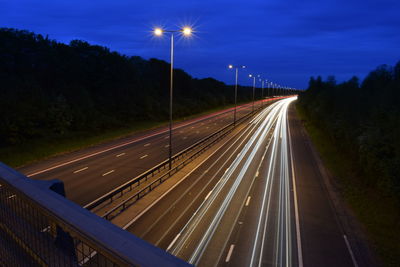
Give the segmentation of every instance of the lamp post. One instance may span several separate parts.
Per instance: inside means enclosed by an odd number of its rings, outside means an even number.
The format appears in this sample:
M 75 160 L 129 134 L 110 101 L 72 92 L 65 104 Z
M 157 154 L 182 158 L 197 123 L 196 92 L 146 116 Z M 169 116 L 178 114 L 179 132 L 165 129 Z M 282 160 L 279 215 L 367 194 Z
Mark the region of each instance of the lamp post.
M 261 81 L 262 86 L 261 97 L 261 107 L 263 107 L 264 101 L 264 80 Z
M 253 90 L 252 105 L 252 112 L 254 112 L 254 105 L 255 89 L 255 82 L 256 76 L 251 74 L 248 75 L 250 76 L 248 77 L 253 78 Z
M 234 126 L 236 126 L 236 119 L 237 103 L 237 95 L 238 79 L 238 72 L 239 68 L 246 68 L 243 65 L 238 67 L 239 66 L 228 65 L 229 69 L 231 69 L 235 68 L 235 90 L 234 103 L 235 101 L 234 110 Z
M 170 33 L 171 38 L 170 39 L 170 47 L 171 45 L 170 54 L 170 76 L 169 109 L 169 169 L 171 169 L 172 165 L 172 118 L 173 96 L 173 74 L 174 52 L 174 33 L 180 33 L 185 36 L 187 37 L 191 36 L 193 31 L 190 27 L 185 27 L 179 30 L 170 31 L 172 30 L 166 30 L 159 28 L 155 28 L 153 32 L 155 36 L 161 36 L 165 33 Z

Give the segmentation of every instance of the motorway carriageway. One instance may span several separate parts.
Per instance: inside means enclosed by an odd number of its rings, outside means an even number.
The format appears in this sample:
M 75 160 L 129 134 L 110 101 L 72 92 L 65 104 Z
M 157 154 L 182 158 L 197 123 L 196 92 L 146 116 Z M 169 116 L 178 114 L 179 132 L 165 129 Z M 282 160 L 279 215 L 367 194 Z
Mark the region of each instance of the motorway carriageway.
M 19 168 L 19 170 L 30 178 L 42 180 L 59 179 L 64 182 L 67 198 L 83 206 L 133 178 L 168 158 L 168 128 L 162 128 L 144 133 L 140 133 L 133 136 L 70 153 Z M 233 108 L 231 108 L 175 124 L 173 131 L 173 153 L 179 152 L 205 137 L 217 131 L 233 121 Z M 237 118 L 242 117 L 252 111 L 252 102 L 238 107 Z M 256 108 L 261 104 L 261 100 L 255 103 Z
M 136 220 L 127 230 L 185 260 L 198 266 L 209 266 L 229 264 L 236 266 L 259 266 L 263 265 L 280 266 L 297 266 L 299 261 L 298 256 L 301 249 L 300 241 L 297 235 L 298 220 L 293 189 L 291 162 L 287 129 L 287 110 L 290 103 L 297 98 L 293 97 L 271 104 L 250 121 L 247 127 L 241 131 L 209 160 L 186 178 L 181 187 L 176 189 L 176 196 L 168 196 L 151 211 Z

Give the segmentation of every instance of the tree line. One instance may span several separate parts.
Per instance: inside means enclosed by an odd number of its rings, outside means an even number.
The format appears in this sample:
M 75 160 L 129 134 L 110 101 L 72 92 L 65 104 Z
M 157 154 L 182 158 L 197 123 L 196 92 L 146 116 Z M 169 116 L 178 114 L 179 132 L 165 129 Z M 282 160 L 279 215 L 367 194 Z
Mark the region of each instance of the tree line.
M 0 148 L 20 144 L 35 139 L 45 138 L 49 140 L 77 132 L 95 132 L 127 127 L 139 121 L 160 121 L 168 119 L 169 103 L 169 63 L 156 59 L 146 60 L 137 56 L 126 56 L 97 45 L 93 45 L 81 40 L 73 40 L 68 44 L 60 43 L 47 37 L 27 31 L 0 27 Z M 233 103 L 234 95 L 234 88 L 212 78 L 199 79 L 193 78 L 181 69 L 175 69 L 174 74 L 174 119 Z M 238 87 L 238 102 L 251 100 L 251 87 Z
M 369 74 L 361 83 L 356 76 L 343 83 L 337 83 L 333 76 L 328 77 L 325 81 L 320 77 L 311 77 L 308 89 L 300 95 L 298 105 L 304 110 L 307 117 L 319 128 L 323 129 L 337 146 L 339 150 L 355 159 L 355 170 L 360 173 L 364 180 L 362 181 L 366 186 L 379 189 L 383 192 L 394 194 L 400 202 L 400 62 L 393 67 L 386 65 L 380 66 Z

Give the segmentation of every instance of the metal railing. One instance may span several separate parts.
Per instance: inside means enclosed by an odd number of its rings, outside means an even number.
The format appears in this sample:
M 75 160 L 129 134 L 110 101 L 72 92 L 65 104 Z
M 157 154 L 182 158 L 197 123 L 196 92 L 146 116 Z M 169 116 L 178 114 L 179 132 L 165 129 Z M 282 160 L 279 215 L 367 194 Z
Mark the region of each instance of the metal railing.
M 115 200 L 120 198 L 127 193 L 140 186 L 141 183 L 145 182 L 159 174 L 160 176 L 143 188 L 107 211 L 103 214 L 97 214 L 100 216 L 108 220 L 115 218 L 119 214 L 151 191 L 189 163 L 222 138 L 234 129 L 235 125 L 231 123 L 214 133 L 193 144 L 187 148 L 174 155 L 172 158 L 172 163 L 180 162 L 169 170 L 168 168 L 169 164 L 168 160 L 163 161 L 154 167 L 141 174 L 111 191 L 88 204 L 84 207 L 94 212 L 110 204 Z M 246 120 L 256 113 L 251 112 L 236 121 L 237 125 Z M 256 111 L 262 109 L 263 106 L 256 108 Z M 163 170 L 166 173 L 160 174 Z M 186 156 L 187 158 L 183 160 Z
M 36 181 L 30 179 L 1 163 L 0 164 L 0 266 L 189 266 L 185 262 L 119 228 L 107 221 L 71 202 L 48 188 L 54 185 L 50 182 Z
M 142 197 L 156 187 L 155 185 L 157 182 L 160 184 L 177 171 L 187 164 L 196 157 L 205 151 L 205 150 L 211 146 L 207 143 L 213 144 L 215 143 L 214 139 L 218 140 L 230 132 L 234 129 L 234 124 L 230 123 L 216 132 L 202 139 L 176 154 L 172 158 L 172 164 L 175 164 L 191 154 L 188 158 L 189 159 L 184 161 L 184 165 L 180 163 L 169 170 L 169 163 L 168 159 L 158 164 L 152 168 L 139 175 L 102 196 L 83 207 L 92 211 L 94 211 L 111 203 L 115 200 L 120 198 L 125 194 L 136 188 L 143 182 L 145 182 L 164 171 L 166 172 L 150 184 L 133 195 L 129 200 L 136 196 L 137 200 Z M 105 214 L 99 216 L 110 219 L 109 215 L 116 209 L 117 209 L 122 205 L 126 206 L 126 200 L 125 200 Z M 253 113 L 249 113 L 237 120 L 236 124 L 240 123 L 253 115 Z

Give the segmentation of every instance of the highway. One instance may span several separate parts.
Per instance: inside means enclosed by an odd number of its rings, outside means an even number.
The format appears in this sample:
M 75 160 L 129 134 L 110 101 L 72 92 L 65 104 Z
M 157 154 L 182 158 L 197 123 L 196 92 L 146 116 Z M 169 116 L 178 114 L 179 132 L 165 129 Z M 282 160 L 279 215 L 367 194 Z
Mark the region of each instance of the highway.
M 195 160 L 180 182 L 146 209 L 122 228 L 197 266 L 358 266 L 351 247 L 336 215 L 322 181 L 322 175 L 305 137 L 300 121 L 296 116 L 292 104 L 296 98 L 292 97 L 277 101 L 267 106 L 252 118 L 239 125 L 202 159 Z M 161 128 L 107 144 L 65 155 L 20 169 L 34 179 L 60 179 L 64 181 L 68 198 L 81 205 L 88 203 L 167 158 L 168 129 Z M 174 125 L 174 151 L 178 152 L 223 127 L 232 121 L 232 110 L 225 110 Z M 241 106 L 238 112 L 239 119 L 251 111 L 251 104 Z
M 168 158 L 168 128 L 164 127 L 141 133 L 111 142 L 55 157 L 19 168 L 19 170 L 30 178 L 42 180 L 59 179 L 64 182 L 67 198 L 83 206 L 133 178 Z M 181 151 L 194 143 L 224 127 L 233 121 L 233 108 L 231 108 L 175 124 L 173 130 L 173 154 Z M 237 118 L 241 118 L 252 111 L 252 102 L 237 107 Z M 255 102 L 256 107 L 260 105 L 260 102 Z
M 275 103 L 266 108 L 242 128 L 234 133 L 232 138 L 225 140 L 220 149 L 194 168 L 176 188 L 145 213 L 134 219 L 132 224 L 124 226 L 127 230 L 144 239 L 197 266 L 357 266 L 351 248 L 345 239 L 325 191 L 321 185 L 320 175 L 309 151 L 304 155 L 305 144 L 298 124 L 292 110 L 288 119 L 289 106 L 296 98 L 289 98 Z M 292 141 L 292 135 L 298 144 Z

